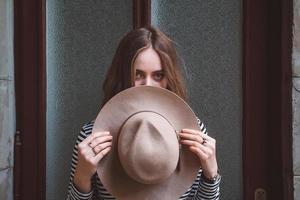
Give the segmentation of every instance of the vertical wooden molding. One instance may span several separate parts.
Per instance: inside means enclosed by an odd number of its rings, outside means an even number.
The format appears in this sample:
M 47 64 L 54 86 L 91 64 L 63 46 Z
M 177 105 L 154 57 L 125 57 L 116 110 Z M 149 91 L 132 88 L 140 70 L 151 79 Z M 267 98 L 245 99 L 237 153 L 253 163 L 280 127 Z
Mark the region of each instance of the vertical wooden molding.
M 16 112 L 16 129 L 18 134 L 16 134 L 15 154 L 14 187 L 14 198 L 25 200 L 41 200 L 45 199 L 46 165 L 46 147 L 45 143 L 46 133 L 45 126 L 46 128 L 46 84 L 45 53 L 45 0 L 29 0 L 25 2 L 14 0 L 14 53 L 15 75 Z
M 282 132 L 280 140 L 282 147 L 281 158 L 282 166 L 283 188 L 283 199 L 291 200 L 294 199 L 293 159 L 292 148 L 293 143 L 292 120 L 292 56 L 293 34 L 293 0 L 285 0 L 287 1 L 282 1 L 280 6 L 282 10 L 282 14 L 281 18 L 282 22 L 281 33 L 281 58 L 282 56 L 281 62 L 282 70 L 280 74 L 281 76 L 281 111 L 282 115 L 281 119 L 281 132 Z
M 40 85 L 39 87 L 38 96 L 39 100 L 38 115 L 39 120 L 37 137 L 38 135 L 38 164 L 39 168 L 38 175 L 38 181 L 40 186 L 39 189 L 40 195 L 39 193 L 38 199 L 42 200 L 46 200 L 46 115 L 47 93 L 47 86 L 46 82 L 47 78 L 46 67 L 46 0 L 38 0 L 39 4 L 39 13 L 38 11 L 39 16 L 38 18 L 39 34 L 38 43 L 39 41 L 38 62 L 38 72 L 39 76 L 38 81 Z
M 265 189 L 267 193 L 267 199 L 278 199 L 293 200 L 292 153 L 292 95 L 291 91 L 292 87 L 291 59 L 292 37 L 292 0 L 244 0 L 243 5 L 243 97 L 243 184 L 244 200 L 250 200 L 254 199 L 254 193 L 256 189 L 261 188 Z
M 147 27 L 151 26 L 151 0 L 133 0 L 133 28 L 135 29 L 143 27 Z
M 257 188 L 261 188 L 267 190 L 267 196 L 268 194 L 268 180 L 267 175 L 268 171 L 267 166 L 268 139 L 267 135 L 268 129 L 268 110 L 267 108 L 269 99 L 268 94 L 268 71 L 266 67 L 268 64 L 268 4 L 267 0 L 244 0 L 243 5 L 243 60 L 243 139 L 242 143 L 243 177 L 243 200 L 254 200 L 254 193 Z

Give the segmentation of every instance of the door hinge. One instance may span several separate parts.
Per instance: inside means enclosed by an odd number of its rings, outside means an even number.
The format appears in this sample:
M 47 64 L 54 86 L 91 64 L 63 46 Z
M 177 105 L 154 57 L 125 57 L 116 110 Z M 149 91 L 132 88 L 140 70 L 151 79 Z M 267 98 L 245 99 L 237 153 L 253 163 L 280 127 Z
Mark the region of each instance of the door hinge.
M 261 188 L 257 188 L 255 191 L 255 200 L 267 200 L 267 194 L 265 189 Z
M 22 142 L 21 133 L 20 131 L 16 131 L 15 135 L 14 148 L 14 187 L 13 185 L 14 200 L 18 200 L 21 199 L 21 176 L 22 168 L 21 164 L 22 154 Z

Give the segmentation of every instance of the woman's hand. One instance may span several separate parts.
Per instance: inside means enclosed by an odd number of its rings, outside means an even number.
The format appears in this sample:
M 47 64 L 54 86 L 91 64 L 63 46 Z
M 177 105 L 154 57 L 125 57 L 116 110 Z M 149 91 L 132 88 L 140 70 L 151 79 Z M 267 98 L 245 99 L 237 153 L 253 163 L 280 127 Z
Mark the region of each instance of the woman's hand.
M 189 147 L 190 151 L 191 151 L 196 154 L 199 159 L 203 172 L 204 176 L 209 179 L 210 179 L 214 177 L 218 174 L 218 169 L 216 157 L 216 143 L 215 139 L 212 138 L 205 134 L 200 131 L 192 129 L 182 129 L 182 130 L 179 134 L 181 141 L 180 139 L 181 144 L 186 145 Z
M 80 191 L 86 193 L 91 190 L 91 177 L 96 173 L 97 169 L 98 162 L 110 151 L 112 143 L 112 137 L 109 132 L 94 132 L 85 139 L 80 143 L 78 145 L 78 161 L 74 177 L 74 183 Z

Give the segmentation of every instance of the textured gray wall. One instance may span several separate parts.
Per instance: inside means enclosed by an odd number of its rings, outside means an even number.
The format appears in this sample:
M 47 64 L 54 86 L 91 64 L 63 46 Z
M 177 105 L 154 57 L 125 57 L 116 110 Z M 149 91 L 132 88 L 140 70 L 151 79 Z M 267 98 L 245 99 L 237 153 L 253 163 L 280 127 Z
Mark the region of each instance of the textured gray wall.
M 294 29 L 293 40 L 293 57 L 292 61 L 293 65 L 293 151 L 294 185 L 294 199 L 296 200 L 300 199 L 300 0 L 294 0 L 294 24 L 293 31 Z
M 132 0 L 84 0 L 62 1 L 54 0 L 52 1 L 47 1 L 46 9 L 47 27 L 47 116 L 47 167 L 46 178 L 47 189 L 46 194 L 47 200 L 65 199 L 68 185 L 72 149 L 80 129 L 83 124 L 95 118 L 98 112 L 102 96 L 102 91 L 101 87 L 104 76 L 121 37 L 132 28 Z
M 14 154 L 13 149 L 14 145 L 15 121 L 15 106 L 14 83 L 14 69 L 13 44 L 13 0 L 0 0 L 0 200 L 13 200 L 13 156 Z
M 221 199 L 225 199 L 238 200 L 242 199 L 242 153 L 241 149 L 242 131 L 242 78 L 241 74 L 242 68 L 241 63 L 242 42 L 241 44 L 242 31 L 242 1 L 238 0 L 227 1 L 223 0 L 189 0 L 185 1 L 177 0 L 152 0 L 152 23 L 165 32 L 175 40 L 178 45 L 179 52 L 185 64 L 185 73 L 191 100 L 191 105 L 200 118 L 206 125 L 210 135 L 217 139 L 217 149 L 218 163 L 222 174 L 221 195 Z

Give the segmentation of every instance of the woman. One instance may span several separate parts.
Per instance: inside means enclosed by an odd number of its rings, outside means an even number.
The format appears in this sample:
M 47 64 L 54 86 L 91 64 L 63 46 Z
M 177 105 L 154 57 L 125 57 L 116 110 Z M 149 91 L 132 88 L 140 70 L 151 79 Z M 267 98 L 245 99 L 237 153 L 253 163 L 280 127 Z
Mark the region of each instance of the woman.
M 178 57 L 172 41 L 168 37 L 158 30 L 150 27 L 151 28 L 143 28 L 131 31 L 120 42 L 110 67 L 103 85 L 104 95 L 103 105 L 111 98 L 122 90 L 135 86 L 146 85 L 165 88 L 175 93 L 186 101 L 186 93 L 179 67 Z M 96 172 L 98 163 L 110 151 L 112 142 L 112 137 L 109 132 L 97 132 L 92 134 L 93 121 L 84 125 L 78 137 L 73 153 L 71 174 L 68 195 L 68 199 L 114 199 L 106 190 L 102 184 Z M 219 177 L 215 149 L 216 141 L 207 135 L 206 130 L 202 122 L 198 121 L 202 131 L 190 129 L 183 129 L 179 134 L 181 144 L 188 146 L 191 152 L 195 154 L 199 159 L 199 166 L 203 170 L 200 170 L 194 183 L 186 193 L 181 196 L 180 199 L 219 199 L 219 193 L 220 175 Z

